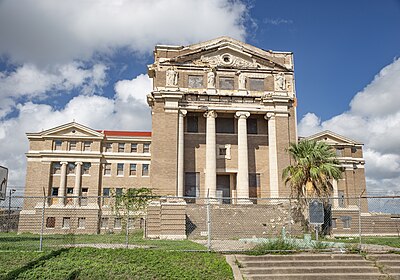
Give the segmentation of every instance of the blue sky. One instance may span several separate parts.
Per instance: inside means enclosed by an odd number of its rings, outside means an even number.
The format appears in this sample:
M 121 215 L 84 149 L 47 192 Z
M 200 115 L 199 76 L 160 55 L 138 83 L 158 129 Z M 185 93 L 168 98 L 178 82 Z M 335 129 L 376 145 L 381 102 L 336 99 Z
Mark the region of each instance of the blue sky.
M 151 130 L 150 111 L 144 98 L 152 87 L 146 75 L 146 65 L 152 63 L 152 53 L 155 44 L 187 45 L 225 35 L 240 39 L 259 48 L 294 52 L 298 111 L 299 133 L 304 136 L 324 129 L 328 129 L 363 142 L 367 164 L 367 183 L 370 191 L 396 193 L 400 191 L 400 134 L 400 90 L 400 0 L 304 1 L 289 0 L 285 1 L 171 0 L 127 1 L 90 0 L 52 1 L 2 0 L 0 4 L 0 124 L 0 164 L 10 168 L 10 184 L 23 187 L 26 166 L 24 154 L 28 148 L 25 133 L 38 131 L 75 120 L 96 129 Z

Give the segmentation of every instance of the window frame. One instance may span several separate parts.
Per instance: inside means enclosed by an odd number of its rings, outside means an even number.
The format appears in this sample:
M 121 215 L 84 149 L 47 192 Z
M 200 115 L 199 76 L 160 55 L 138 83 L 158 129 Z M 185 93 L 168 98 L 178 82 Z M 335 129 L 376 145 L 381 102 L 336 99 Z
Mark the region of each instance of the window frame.
M 126 164 L 122 163 L 117 163 L 117 176 L 124 176 L 124 165 Z M 121 167 L 122 165 L 122 169 Z
M 135 163 L 130 163 L 129 170 L 129 176 L 137 176 L 137 164 Z M 133 167 L 135 168 L 132 168 Z
M 150 164 L 142 164 L 142 171 L 141 173 L 142 177 L 149 177 L 150 175 Z M 145 166 L 147 167 L 145 170 Z M 145 171 L 146 169 L 146 173 L 145 175 Z

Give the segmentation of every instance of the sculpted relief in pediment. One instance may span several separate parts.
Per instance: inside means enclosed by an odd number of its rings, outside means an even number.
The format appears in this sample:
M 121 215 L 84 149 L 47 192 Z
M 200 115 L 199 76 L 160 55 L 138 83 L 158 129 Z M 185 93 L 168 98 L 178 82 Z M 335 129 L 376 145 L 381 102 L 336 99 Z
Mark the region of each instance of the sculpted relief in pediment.
M 254 59 L 246 59 L 227 53 L 223 54 L 208 56 L 201 56 L 201 58 L 192 62 L 192 64 L 199 65 L 204 66 L 202 65 L 207 65 L 211 67 L 224 66 L 228 67 L 241 68 L 265 68 Z

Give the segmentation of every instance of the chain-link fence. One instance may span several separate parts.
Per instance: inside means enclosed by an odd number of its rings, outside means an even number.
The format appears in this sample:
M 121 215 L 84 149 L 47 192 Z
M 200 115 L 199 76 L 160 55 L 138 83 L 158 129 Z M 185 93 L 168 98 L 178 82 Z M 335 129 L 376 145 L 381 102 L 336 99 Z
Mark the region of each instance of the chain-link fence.
M 253 250 L 261 246 L 274 250 L 287 249 L 318 250 L 322 249 L 345 250 L 359 248 L 372 250 L 385 248 L 369 243 L 382 244 L 400 240 L 400 196 L 385 196 L 319 199 L 315 198 L 304 201 L 288 198 L 257 198 L 245 199 L 219 198 L 151 197 L 145 210 L 121 203 L 118 196 L 73 197 L 34 197 L 8 196 L 5 200 L 0 202 L 0 247 L 4 250 L 44 250 L 64 247 L 79 246 L 103 248 L 166 248 L 176 250 L 239 251 Z

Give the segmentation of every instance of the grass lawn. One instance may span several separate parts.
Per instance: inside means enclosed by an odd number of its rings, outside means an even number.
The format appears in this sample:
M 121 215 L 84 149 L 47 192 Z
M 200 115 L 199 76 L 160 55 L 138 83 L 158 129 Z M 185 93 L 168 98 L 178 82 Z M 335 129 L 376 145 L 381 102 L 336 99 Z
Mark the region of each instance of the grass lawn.
M 231 268 L 225 261 L 224 256 L 215 253 L 201 252 L 184 252 L 161 250 L 131 249 L 106 249 L 84 248 L 70 248 L 45 253 L 38 259 L 39 255 L 31 255 L 35 260 L 24 266 L 26 259 L 30 257 L 24 253 L 18 252 L 13 252 L 13 255 L 20 260 L 19 266 L 15 265 L 14 270 L 8 269 L 8 274 L 0 278 L 5 279 L 145 279 L 233 279 Z M 1 266 L 6 264 L 2 261 Z
M 1 251 L 0 254 L 0 279 L 3 279 L 7 273 L 8 273 L 26 265 L 30 262 L 39 258 L 45 254 L 42 252 L 33 252 L 25 251 L 27 252 L 19 251 L 21 252 L 7 251 Z
M 365 244 L 369 244 L 386 245 L 391 247 L 400 248 L 400 237 L 362 237 L 362 243 Z M 357 237 L 349 238 L 341 237 L 337 237 L 339 238 L 331 239 L 323 239 L 326 241 L 333 241 L 347 243 L 359 243 L 359 238 Z
M 82 235 L 69 234 L 65 235 L 43 235 L 43 250 L 53 250 L 57 248 L 65 247 L 66 245 L 83 244 L 125 244 L 125 234 L 109 234 L 87 235 Z M 178 250 L 206 250 L 206 247 L 188 240 L 175 241 L 165 240 L 157 240 L 143 239 L 143 231 L 137 230 L 129 234 L 129 244 L 134 245 L 149 246 L 155 249 Z M 39 235 L 33 234 L 0 233 L 0 246 L 1 250 L 39 250 Z

